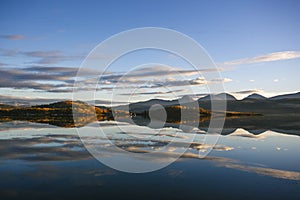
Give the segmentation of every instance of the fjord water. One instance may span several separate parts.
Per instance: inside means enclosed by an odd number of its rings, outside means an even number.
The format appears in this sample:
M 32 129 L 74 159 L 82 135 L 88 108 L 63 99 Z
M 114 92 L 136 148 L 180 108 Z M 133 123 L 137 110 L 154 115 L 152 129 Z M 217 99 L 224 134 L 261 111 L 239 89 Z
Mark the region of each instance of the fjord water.
M 0 123 L 0 195 L 2 199 L 100 199 L 230 199 L 300 199 L 300 193 L 300 137 L 296 134 L 266 130 L 247 131 L 242 128 L 235 129 L 225 135 L 221 135 L 218 142 L 208 156 L 202 159 L 197 157 L 198 152 L 208 148 L 210 144 L 202 144 L 206 132 L 199 129 L 192 144 L 184 155 L 178 160 L 164 168 L 153 172 L 136 174 L 117 171 L 101 163 L 90 154 L 82 143 L 82 138 L 86 145 L 90 141 L 101 146 L 103 156 L 110 156 L 113 160 L 116 155 L 111 149 L 110 141 L 120 148 L 142 154 L 148 150 L 163 148 L 166 143 L 174 141 L 183 143 L 191 134 L 173 127 L 167 127 L 153 131 L 136 125 L 111 121 L 98 122 L 85 127 L 78 128 L 84 132 L 80 139 L 75 128 L 60 128 L 48 125 L 27 122 L 16 121 Z M 179 149 L 174 148 L 168 148 L 160 157 L 152 162 L 167 162 L 170 156 L 174 155 Z M 107 138 L 97 137 L 98 124 L 106 130 Z M 132 131 L 124 134 L 123 129 Z

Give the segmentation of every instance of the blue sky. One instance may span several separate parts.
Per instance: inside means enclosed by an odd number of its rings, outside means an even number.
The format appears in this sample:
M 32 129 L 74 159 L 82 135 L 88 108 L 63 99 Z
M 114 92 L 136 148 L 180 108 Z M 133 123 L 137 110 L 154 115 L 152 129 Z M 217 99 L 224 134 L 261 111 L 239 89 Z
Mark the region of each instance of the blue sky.
M 70 98 L 71 94 L 66 88 L 70 87 L 71 77 L 75 74 L 74 70 L 79 67 L 86 55 L 98 44 L 112 35 L 129 29 L 143 27 L 163 27 L 179 31 L 191 37 L 203 46 L 212 58 L 222 69 L 221 74 L 224 79 L 224 87 L 226 92 L 238 92 L 233 94 L 240 97 L 256 92 L 268 96 L 299 91 L 298 69 L 300 64 L 300 2 L 296 0 L 278 1 L 274 0 L 242 1 L 155 1 L 75 1 L 6 1 L 2 0 L 0 8 L 0 66 L 1 72 L 0 95 L 7 96 L 53 98 Z M 162 53 L 151 52 L 144 56 L 146 52 L 123 59 L 123 63 L 116 64 L 114 70 L 120 72 L 142 62 L 134 62 L 138 60 L 155 61 L 159 60 L 181 69 L 189 69 L 183 62 Z M 43 73 L 45 78 L 38 78 L 33 75 L 37 72 Z M 150 97 L 164 97 L 161 91 L 159 95 Z M 65 90 L 58 91 L 60 86 Z M 53 78 L 52 73 L 59 77 Z M 107 91 L 102 91 L 103 97 Z M 198 77 L 189 77 L 193 80 Z

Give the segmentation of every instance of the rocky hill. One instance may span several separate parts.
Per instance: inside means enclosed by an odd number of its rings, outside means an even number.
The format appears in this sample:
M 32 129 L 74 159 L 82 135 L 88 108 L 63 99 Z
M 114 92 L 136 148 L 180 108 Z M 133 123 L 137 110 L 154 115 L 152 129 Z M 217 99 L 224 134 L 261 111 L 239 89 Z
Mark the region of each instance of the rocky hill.
M 28 107 L 8 106 L 10 107 L 4 106 L 0 107 L 0 115 L 2 121 L 7 120 L 7 121 L 16 120 L 24 120 L 32 122 L 46 123 L 58 126 L 67 127 L 74 127 L 83 126 L 88 123 L 98 120 L 102 120 L 110 117 L 111 115 L 109 109 L 105 108 L 101 108 L 90 105 L 80 101 L 63 101 L 54 103 Z

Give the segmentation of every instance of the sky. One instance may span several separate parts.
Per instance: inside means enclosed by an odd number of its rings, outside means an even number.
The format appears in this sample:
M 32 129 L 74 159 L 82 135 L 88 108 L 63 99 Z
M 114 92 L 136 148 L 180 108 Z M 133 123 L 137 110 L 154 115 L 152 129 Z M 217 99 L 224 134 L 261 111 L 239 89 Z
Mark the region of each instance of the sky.
M 242 98 L 252 93 L 258 93 L 269 97 L 280 94 L 298 92 L 300 81 L 298 71 L 300 64 L 300 2 L 296 0 L 277 1 L 273 0 L 265 0 L 191 1 L 168 0 L 162 1 L 155 0 L 97 1 L 31 1 L 1 0 L 0 5 L 0 101 L 6 100 L 47 99 L 72 99 L 73 86 L 77 71 L 90 51 L 100 43 L 113 35 L 130 29 L 146 27 L 160 27 L 178 31 L 192 38 L 201 45 L 216 64 L 221 78 L 211 80 L 207 80 L 202 77 L 187 63 L 179 57 L 170 53 L 154 50 L 146 50 L 130 53 L 114 62 L 101 81 L 91 82 L 90 78 L 95 76 L 97 68 L 93 69 L 86 69 L 84 77 L 79 77 L 84 83 L 97 84 L 96 100 L 109 101 L 113 95 L 112 89 L 124 74 L 132 74 L 124 78 L 125 86 L 134 90 L 124 91 L 118 90 L 117 101 L 125 102 L 134 97 L 138 100 L 157 98 L 171 99 L 192 93 L 183 87 L 182 83 L 192 85 L 193 94 L 199 95 L 208 93 L 207 83 L 223 84 L 225 92 L 229 92 L 238 98 Z

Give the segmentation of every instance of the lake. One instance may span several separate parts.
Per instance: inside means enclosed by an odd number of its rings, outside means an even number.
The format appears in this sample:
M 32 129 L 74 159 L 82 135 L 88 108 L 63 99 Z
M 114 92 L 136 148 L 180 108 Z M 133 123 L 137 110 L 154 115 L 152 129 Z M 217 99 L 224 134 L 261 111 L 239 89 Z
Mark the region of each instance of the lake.
M 189 133 L 175 127 L 166 127 L 158 129 L 153 129 L 124 122 L 106 121 L 93 123 L 81 128 L 63 128 L 49 125 L 20 121 L 0 122 L 0 193 L 1 199 L 127 199 L 300 199 L 300 138 L 297 130 L 281 131 L 253 129 L 250 130 L 242 127 L 230 129 L 219 137 L 216 145 L 205 144 L 205 130 L 198 129 L 194 134 Z M 150 172 L 146 173 L 126 173 L 115 169 L 126 169 L 128 162 L 130 167 L 136 167 L 138 172 L 141 166 Z M 137 156 L 128 160 L 121 155 L 125 151 Z M 206 157 L 200 159 L 198 154 L 212 148 Z M 150 151 L 159 151 L 159 154 L 146 157 Z M 135 165 L 136 159 L 143 159 L 141 165 Z M 99 125 L 105 133 L 99 133 Z M 169 143 L 173 144 L 166 147 Z

